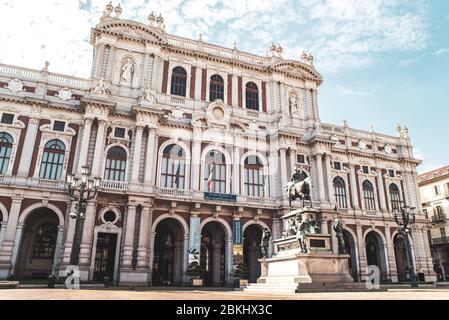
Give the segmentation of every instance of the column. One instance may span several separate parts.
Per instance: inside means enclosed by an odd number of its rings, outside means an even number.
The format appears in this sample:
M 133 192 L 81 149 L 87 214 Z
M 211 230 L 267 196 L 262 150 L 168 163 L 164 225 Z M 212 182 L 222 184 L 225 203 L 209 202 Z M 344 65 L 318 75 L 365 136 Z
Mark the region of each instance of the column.
M 232 183 L 232 193 L 236 195 L 240 194 L 244 194 L 244 190 L 241 190 L 243 192 L 240 192 L 240 155 L 240 151 L 238 146 L 234 146 L 233 161 Z
M 10 271 L 11 266 L 13 265 L 13 261 L 11 261 L 13 250 L 16 234 L 17 224 L 20 212 L 22 202 L 23 198 L 12 198 L 12 201 L 8 219 L 6 226 L 6 229 L 3 236 L 3 240 L 0 253 L 0 278 L 6 278 Z
M 377 179 L 379 196 L 380 200 L 381 210 L 383 212 L 387 212 L 387 208 L 386 204 L 385 193 L 384 185 L 382 175 L 381 169 L 378 169 L 377 172 L 378 177 Z
M 89 146 L 91 131 L 92 123 L 93 123 L 92 119 L 88 118 L 84 120 L 84 126 L 82 135 L 82 139 L 80 147 L 79 156 L 78 168 L 77 173 L 81 173 L 81 167 L 85 166 L 86 165 Z
M 431 255 L 431 251 L 429 243 L 429 240 L 425 231 L 424 230 L 426 229 L 420 229 L 420 232 L 424 247 L 423 258 L 425 260 L 425 264 L 423 265 L 425 273 L 426 281 L 436 281 L 436 277 L 435 273 L 433 269 L 433 261 Z
M 125 238 L 123 250 L 122 263 L 123 267 L 131 267 L 132 261 L 133 246 L 135 222 L 136 212 L 136 205 L 132 204 L 128 204 L 127 216 L 126 225 Z
M 32 157 L 34 149 L 35 141 L 38 130 L 39 124 L 39 119 L 34 118 L 30 118 L 24 141 L 24 146 L 22 154 L 20 159 L 17 176 L 27 177 L 30 167 Z
M 360 223 L 356 223 L 356 231 L 358 250 L 359 255 L 357 263 L 358 263 L 359 268 L 358 272 L 360 276 L 361 281 L 362 281 L 366 280 L 367 276 L 367 262 L 365 245 L 363 237 L 362 228 L 361 224 Z
M 154 185 L 155 167 L 157 153 L 154 152 L 156 144 L 156 130 L 150 127 L 149 132 L 147 144 L 145 164 L 144 183 L 146 185 Z
M 277 191 L 277 182 L 279 178 L 279 164 L 277 151 L 270 151 L 269 160 L 268 158 L 269 166 L 268 170 L 269 182 L 269 191 L 267 194 L 270 198 L 274 198 L 278 196 Z
M 220 285 L 221 275 L 221 251 L 222 243 L 213 243 L 212 250 L 212 255 L 213 263 L 212 267 L 213 273 L 213 284 L 216 285 Z M 226 273 L 226 269 L 225 267 L 225 271 Z M 226 275 L 225 278 L 226 280 Z
M 331 243 L 332 253 L 337 254 L 339 253 L 338 246 L 338 241 L 336 235 L 336 233 L 333 227 L 330 228 L 331 236 Z
M 144 206 L 142 209 L 140 229 L 139 238 L 138 253 L 138 258 L 137 267 L 143 269 L 148 269 L 147 257 L 148 247 L 149 242 L 148 239 L 149 233 L 151 229 L 152 219 L 152 210 L 148 206 Z
M 323 218 L 321 221 L 321 227 L 320 225 L 321 234 L 329 234 L 329 232 L 328 223 L 326 218 Z
M 90 268 L 90 263 L 92 246 L 94 230 L 96 213 L 96 201 L 91 201 L 87 203 L 87 204 L 83 229 L 82 234 L 82 239 L 80 247 L 79 261 L 79 265 L 82 267 Z
M 192 153 L 191 166 L 192 170 L 191 179 L 191 188 L 195 191 L 201 191 L 200 178 L 201 176 L 200 171 L 201 165 L 200 167 L 201 161 L 201 127 L 196 125 L 194 127 Z
M 291 177 L 295 171 L 296 163 L 296 153 L 291 147 L 289 152 L 290 156 L 290 171 L 289 177 Z
M 322 154 L 316 154 L 317 171 L 318 179 L 319 195 L 319 199 L 321 203 L 325 202 L 325 190 L 323 173 L 322 160 Z
M 350 178 L 351 190 L 353 206 L 354 206 L 353 209 L 358 210 L 360 210 L 359 201 L 359 195 L 357 187 L 357 180 L 355 173 L 355 169 L 354 165 L 351 164 L 350 167 Z
M 286 154 L 286 150 L 285 148 L 281 148 L 280 151 L 280 155 L 281 179 L 281 184 L 282 186 L 286 184 L 288 181 L 287 171 L 286 164 L 287 166 Z
M 91 175 L 95 177 L 96 176 L 101 177 L 102 175 L 100 172 L 100 167 L 102 159 L 103 161 L 104 147 L 104 137 L 105 133 L 106 121 L 104 120 L 99 120 L 98 123 L 98 128 L 95 146 L 93 163 L 91 173 Z
M 328 200 L 333 208 L 335 205 L 335 194 L 333 184 L 333 180 L 331 164 L 331 156 L 327 154 L 325 158 L 326 174 L 327 179 L 328 195 Z
M 390 226 L 386 225 L 385 226 L 386 248 L 388 262 L 387 260 L 388 272 L 389 277 L 392 282 L 398 282 L 398 278 L 396 264 L 395 254 L 394 249 L 394 245 L 391 238 L 391 233 Z
M 238 106 L 238 90 L 239 92 L 238 83 L 238 76 L 234 74 L 232 74 L 232 106 L 234 107 Z
M 134 144 L 134 148 L 132 165 L 132 169 L 131 182 L 136 184 L 139 183 L 139 172 L 141 156 L 142 144 L 143 127 L 141 126 L 137 126 L 136 128 L 136 132 Z
M 64 266 L 68 266 L 70 262 L 70 258 L 72 246 L 74 235 L 76 220 L 69 217 L 70 218 L 66 219 L 68 225 L 67 228 L 65 241 L 62 256 L 62 263 L 61 270 L 65 270 Z M 68 203 L 67 206 L 68 210 L 67 211 L 67 215 L 71 214 L 69 213 L 75 211 L 75 203 Z
M 226 239 L 225 250 L 225 285 L 228 285 L 232 284 L 232 262 L 233 264 L 232 257 L 232 248 L 233 242 L 232 235 Z

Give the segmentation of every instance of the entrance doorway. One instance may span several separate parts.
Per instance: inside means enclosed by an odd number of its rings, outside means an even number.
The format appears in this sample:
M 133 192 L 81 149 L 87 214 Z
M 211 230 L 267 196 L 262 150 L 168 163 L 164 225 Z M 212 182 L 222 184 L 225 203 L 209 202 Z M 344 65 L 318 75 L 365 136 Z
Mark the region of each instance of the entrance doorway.
M 226 261 L 225 254 L 225 231 L 222 225 L 217 222 L 208 222 L 203 228 L 201 232 L 201 243 L 200 266 L 205 273 L 204 276 L 204 282 L 206 286 L 224 286 L 225 282 L 225 265 Z
M 115 260 L 116 256 L 117 234 L 111 233 L 98 233 L 97 239 L 95 259 L 94 266 L 94 280 L 101 281 L 107 276 L 109 277 L 110 281 L 114 281 Z
M 167 286 L 178 285 L 182 283 L 182 263 L 183 241 L 184 232 L 182 231 L 182 227 L 178 221 L 174 219 L 167 218 L 158 223 L 156 229 L 156 233 L 154 245 L 153 270 L 152 275 L 152 282 L 154 286 Z
M 357 259 L 355 243 L 353 237 L 350 232 L 344 230 L 343 233 L 345 244 L 345 253 L 350 255 L 350 259 L 349 257 L 348 262 L 349 271 L 355 282 L 356 281 L 357 283 L 358 279 L 357 260 Z
M 249 272 L 249 279 L 248 279 L 250 283 L 256 283 L 261 274 L 261 266 L 259 261 L 260 257 L 261 249 L 260 245 L 262 236 L 262 227 L 256 224 L 253 224 L 248 226 L 245 230 L 243 235 L 244 241 L 243 253 L 244 257 L 244 263 L 248 266 Z
M 15 271 L 15 275 L 18 280 L 31 279 L 46 279 L 53 270 L 58 232 L 58 224 L 59 220 L 57 215 L 51 209 L 45 208 L 41 208 L 32 212 L 25 220 L 20 242 L 16 266 Z
M 367 262 L 368 266 L 376 266 L 380 269 L 381 280 L 384 281 L 388 280 L 387 269 L 385 255 L 385 250 L 383 241 L 380 235 L 377 232 L 371 231 L 365 236 L 366 252 Z
M 396 264 L 396 267 L 399 281 L 407 281 L 407 265 L 408 267 L 407 258 L 407 254 L 405 242 L 404 238 L 398 234 L 396 234 L 394 238 L 394 248 Z

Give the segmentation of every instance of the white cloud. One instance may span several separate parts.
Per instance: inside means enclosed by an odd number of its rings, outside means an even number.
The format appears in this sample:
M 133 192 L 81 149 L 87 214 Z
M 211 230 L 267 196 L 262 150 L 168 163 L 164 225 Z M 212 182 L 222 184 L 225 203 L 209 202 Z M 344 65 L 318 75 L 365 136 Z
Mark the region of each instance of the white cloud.
M 449 48 L 444 48 L 437 50 L 435 53 L 435 55 L 438 55 L 436 56 L 449 53 Z
M 170 0 L 122 0 L 123 11 L 122 18 L 136 20 L 146 23 L 148 14 L 152 11 L 163 14 L 168 32 L 195 39 L 202 32 L 204 39 L 213 43 L 229 46 L 236 40 L 239 49 L 264 55 L 271 41 L 282 44 L 286 56 L 297 59 L 304 48 L 314 54 L 317 66 L 322 73 L 365 67 L 375 62 L 380 53 L 399 51 L 419 51 L 426 47 L 428 35 L 425 23 L 426 5 L 424 0 L 409 1 L 405 0 L 280 0 L 275 2 L 268 0 L 253 1 L 249 0 Z M 0 62 L 40 68 L 47 59 L 51 62 L 50 70 L 72 74 L 88 76 L 90 72 L 92 49 L 88 41 L 90 28 L 98 22 L 107 0 L 53 0 L 25 1 L 0 0 Z
M 342 96 L 370 96 L 374 95 L 375 91 L 375 88 L 371 86 L 367 86 L 356 88 L 350 88 L 340 85 L 339 84 L 336 88 L 336 94 Z

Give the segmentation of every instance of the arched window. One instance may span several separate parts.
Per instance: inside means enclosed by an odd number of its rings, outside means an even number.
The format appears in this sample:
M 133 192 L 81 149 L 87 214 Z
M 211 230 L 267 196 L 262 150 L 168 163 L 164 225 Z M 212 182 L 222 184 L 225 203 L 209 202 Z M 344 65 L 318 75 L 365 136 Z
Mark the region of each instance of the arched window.
M 264 197 L 264 192 L 265 178 L 264 176 L 263 165 L 258 157 L 253 155 L 245 158 L 244 169 L 244 182 L 246 195 L 250 196 L 259 197 Z
M 223 102 L 224 98 L 224 82 L 223 78 L 219 75 L 213 75 L 210 79 L 210 101 L 212 102 L 218 99 L 222 100 Z
M 187 73 L 185 69 L 181 67 L 177 67 L 175 68 L 174 68 L 172 73 L 171 90 L 171 94 L 174 95 L 186 97 L 187 78 Z
M 246 85 L 246 108 L 249 109 L 255 110 L 259 111 L 259 95 L 258 88 L 256 84 L 252 82 L 248 82 Z
M 212 150 L 207 154 L 205 159 L 204 174 L 204 190 L 208 192 L 219 193 L 226 193 L 226 165 L 224 156 L 220 151 Z
M 58 230 L 56 225 L 50 223 L 44 224 L 39 227 L 37 231 L 36 237 L 33 254 L 33 258 L 38 259 L 52 259 L 54 255 Z
M 12 136 L 7 133 L 1 131 L 0 136 L 0 174 L 5 174 L 8 168 L 11 154 L 12 150 L 13 140 Z
M 110 181 L 125 181 L 126 172 L 127 152 L 122 148 L 117 146 L 109 149 L 107 154 L 105 170 L 104 179 Z
M 366 210 L 373 211 L 375 211 L 376 210 L 375 201 L 374 189 L 372 183 L 366 180 L 365 180 L 362 185 L 365 204 L 365 206 Z
M 45 145 L 40 169 L 40 174 L 39 176 L 41 179 L 58 180 L 61 178 L 62 173 L 65 154 L 65 147 L 64 143 L 59 140 L 51 140 Z
M 333 182 L 335 194 L 336 203 L 339 208 L 344 208 L 344 209 L 348 208 L 347 203 L 347 197 L 346 192 L 345 181 L 340 177 L 336 177 Z
M 391 202 L 392 211 L 400 210 L 401 208 L 401 200 L 400 193 L 399 189 L 397 185 L 393 183 L 389 186 L 389 190 Z
M 178 146 L 180 145 L 171 144 L 164 149 L 162 158 L 161 177 L 161 187 L 171 188 L 178 189 L 184 189 L 185 185 L 186 155 L 182 147 Z

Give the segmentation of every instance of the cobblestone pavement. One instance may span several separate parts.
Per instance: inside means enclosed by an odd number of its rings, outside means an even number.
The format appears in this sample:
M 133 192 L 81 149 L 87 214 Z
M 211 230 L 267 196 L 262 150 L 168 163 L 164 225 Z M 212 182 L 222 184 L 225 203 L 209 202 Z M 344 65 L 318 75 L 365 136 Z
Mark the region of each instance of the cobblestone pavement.
M 115 288 L 111 289 L 87 289 L 77 290 L 55 289 L 10 289 L 0 290 L 0 300 L 294 300 L 406 300 L 449 300 L 449 289 L 420 289 L 422 290 L 400 289 L 390 290 L 387 292 L 366 292 L 320 293 L 282 294 L 263 294 L 259 293 L 255 294 L 249 294 L 241 291 L 205 290 L 182 290 L 150 289 Z

